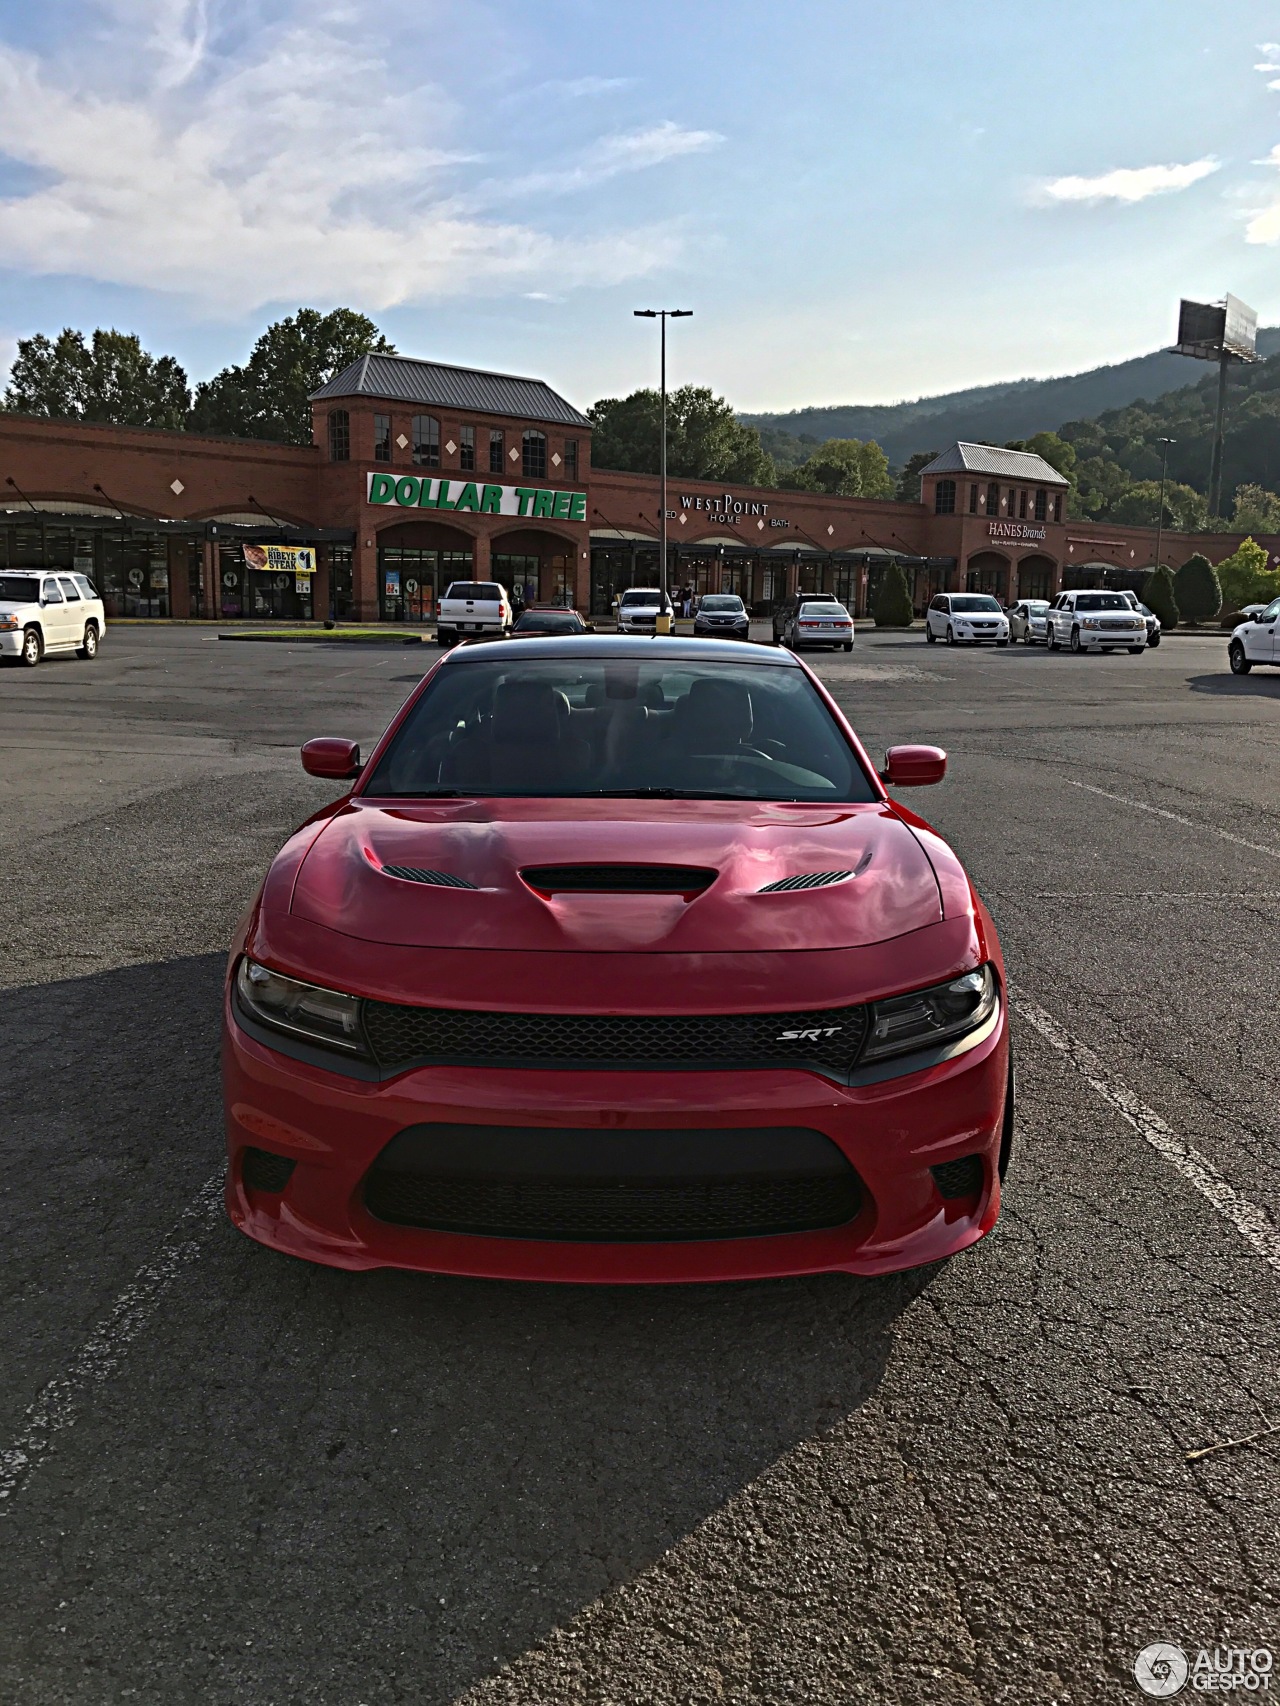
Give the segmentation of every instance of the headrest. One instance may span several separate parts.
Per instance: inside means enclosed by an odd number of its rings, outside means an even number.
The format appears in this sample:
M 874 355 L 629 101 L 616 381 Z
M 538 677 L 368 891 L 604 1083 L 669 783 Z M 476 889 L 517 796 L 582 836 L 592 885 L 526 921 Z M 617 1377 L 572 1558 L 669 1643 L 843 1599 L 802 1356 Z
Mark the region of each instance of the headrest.
M 556 744 L 559 738 L 560 720 L 558 696 L 550 684 L 533 681 L 507 681 L 498 686 L 494 699 L 493 732 L 495 741 L 508 745 Z
M 749 738 L 752 732 L 753 720 L 750 692 L 744 684 L 738 681 L 702 677 L 695 679 L 690 688 L 682 721 L 686 734 L 683 738 L 711 738 L 721 741 L 740 741 Z

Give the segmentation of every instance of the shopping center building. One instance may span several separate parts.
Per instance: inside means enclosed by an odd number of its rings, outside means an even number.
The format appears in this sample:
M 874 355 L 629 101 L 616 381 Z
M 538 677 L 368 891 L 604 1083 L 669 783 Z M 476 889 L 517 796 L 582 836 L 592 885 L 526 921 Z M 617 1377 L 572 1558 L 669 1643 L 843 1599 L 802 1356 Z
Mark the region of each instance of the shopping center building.
M 429 621 L 444 587 L 459 578 L 497 578 L 524 602 L 563 603 L 603 616 L 622 587 L 658 581 L 659 489 L 657 478 L 592 468 L 590 419 L 543 381 L 394 356 L 368 355 L 337 375 L 312 398 L 313 443 L 305 446 L 0 414 L 0 567 L 65 567 L 91 574 L 103 592 L 109 616 Z M 1069 515 L 1069 485 L 1038 455 L 957 443 L 923 469 L 918 503 L 851 499 L 672 478 L 668 487 L 668 578 L 671 588 L 736 591 L 761 614 L 790 591 L 828 591 L 863 616 L 889 563 L 903 566 L 918 611 L 939 591 L 981 590 L 1009 601 L 1087 585 L 1139 586 L 1154 562 L 1155 530 L 1076 521 Z M 1236 548 L 1239 536 L 1165 534 L 1162 557 L 1176 568 L 1198 549 L 1217 562 Z M 1259 539 L 1280 563 L 1280 537 Z

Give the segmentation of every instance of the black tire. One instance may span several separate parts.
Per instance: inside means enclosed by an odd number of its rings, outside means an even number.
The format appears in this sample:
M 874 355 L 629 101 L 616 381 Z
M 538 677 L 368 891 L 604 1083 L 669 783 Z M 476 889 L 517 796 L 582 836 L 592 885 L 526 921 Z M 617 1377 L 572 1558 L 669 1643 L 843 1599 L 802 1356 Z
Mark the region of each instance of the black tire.
M 1143 646 L 1136 646 L 1127 648 L 1131 656 L 1132 655 L 1142 655 L 1147 648 Z
M 1023 642 L 1025 645 L 1030 646 L 1034 643 L 1033 640 L 1031 631 L 1029 628 L 1024 631 Z
M 25 667 L 34 667 L 41 661 L 43 654 L 43 646 L 42 637 L 38 628 L 32 626 L 24 629 L 23 644 L 19 659 Z
M 853 649 L 853 641 L 843 643 L 843 650 L 847 653 L 852 653 Z
M 1079 655 L 1082 650 L 1080 631 L 1078 627 L 1073 627 L 1070 635 L 1069 646 L 1070 651 L 1074 654 Z
M 99 643 L 97 627 L 94 622 L 88 622 L 85 628 L 82 646 L 77 650 L 77 656 L 84 661 L 93 661 L 97 657 Z
M 1003 640 L 997 639 L 996 644 L 997 648 L 1003 648 L 1008 646 L 1009 642 L 1007 639 Z
M 1245 675 L 1249 673 L 1252 667 L 1252 662 L 1246 656 L 1243 645 L 1239 640 L 1234 640 L 1230 643 L 1228 653 L 1230 666 L 1232 673 L 1238 675 Z
M 1046 631 L 1046 649 L 1052 652 L 1056 652 L 1060 649 L 1058 641 L 1056 637 L 1056 631 L 1051 624 Z
M 955 646 L 957 643 L 952 625 L 948 623 L 945 636 L 945 643 L 950 646 Z
M 1155 632 L 1148 637 L 1147 645 L 1148 649 L 1152 649 L 1160 645 L 1161 640 L 1161 636 L 1159 632 Z
M 926 618 L 925 639 L 928 644 L 936 644 L 936 636 L 929 625 Z

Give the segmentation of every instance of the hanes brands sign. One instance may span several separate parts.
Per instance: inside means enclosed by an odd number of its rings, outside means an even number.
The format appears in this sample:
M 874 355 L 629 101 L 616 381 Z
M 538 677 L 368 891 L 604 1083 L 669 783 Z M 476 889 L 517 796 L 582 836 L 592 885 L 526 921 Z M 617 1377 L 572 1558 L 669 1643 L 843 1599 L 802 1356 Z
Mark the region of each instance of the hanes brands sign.
M 988 525 L 989 538 L 1009 541 L 1042 542 L 1047 538 L 1047 529 L 1043 526 L 1036 526 L 1021 522 L 1011 521 L 991 520 Z
M 367 474 L 367 503 L 376 505 L 570 521 L 586 521 L 586 493 L 561 490 L 521 487 L 409 475 L 397 477 L 387 472 Z

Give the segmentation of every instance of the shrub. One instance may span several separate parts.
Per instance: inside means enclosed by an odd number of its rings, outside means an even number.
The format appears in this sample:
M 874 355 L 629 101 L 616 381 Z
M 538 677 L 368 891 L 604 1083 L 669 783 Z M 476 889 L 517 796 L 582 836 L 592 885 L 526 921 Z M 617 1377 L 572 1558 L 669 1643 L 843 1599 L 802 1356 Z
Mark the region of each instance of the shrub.
M 1223 597 L 1218 578 L 1209 560 L 1202 553 L 1195 553 L 1177 570 L 1174 579 L 1174 589 L 1179 613 L 1185 621 L 1199 623 L 1213 621 L 1222 607 Z
M 1179 610 L 1176 598 L 1173 578 L 1167 566 L 1160 565 L 1149 576 L 1143 588 L 1142 599 L 1158 618 L 1163 629 L 1173 629 L 1179 620 Z
M 1224 604 L 1231 608 L 1238 608 L 1251 602 L 1267 601 L 1275 595 L 1276 575 L 1269 567 L 1268 552 L 1250 537 L 1245 539 L 1234 553 L 1219 563 L 1216 571 Z
M 876 595 L 872 614 L 876 627 L 907 627 L 911 625 L 914 615 L 911 597 L 905 574 L 900 565 L 896 561 L 889 564 L 882 575 Z

